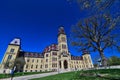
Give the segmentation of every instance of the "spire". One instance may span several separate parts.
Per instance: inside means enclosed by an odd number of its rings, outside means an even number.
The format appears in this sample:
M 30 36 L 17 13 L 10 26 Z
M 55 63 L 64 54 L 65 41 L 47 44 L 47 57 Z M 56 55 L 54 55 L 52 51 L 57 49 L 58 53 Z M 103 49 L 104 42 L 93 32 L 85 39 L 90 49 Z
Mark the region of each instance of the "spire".
M 63 26 L 59 28 L 59 30 L 58 35 L 63 34 L 65 34 L 64 27 Z
M 20 39 L 18 38 L 14 38 L 10 43 L 10 44 L 15 45 L 20 45 Z

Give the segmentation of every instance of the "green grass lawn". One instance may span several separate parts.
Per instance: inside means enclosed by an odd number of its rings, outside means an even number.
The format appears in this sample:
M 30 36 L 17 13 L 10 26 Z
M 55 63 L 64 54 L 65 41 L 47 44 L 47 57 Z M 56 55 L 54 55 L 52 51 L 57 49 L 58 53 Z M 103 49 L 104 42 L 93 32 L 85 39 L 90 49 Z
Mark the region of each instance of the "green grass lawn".
M 18 72 L 20 73 L 16 73 L 15 72 L 14 77 L 21 76 L 29 75 L 36 74 L 47 73 L 49 72 L 26 72 L 22 73 L 24 72 Z M 9 74 L 0 74 L 0 79 L 3 78 L 8 78 L 12 76 Z
M 41 78 L 31 79 L 34 80 L 120 80 L 120 69 L 103 69 L 101 70 L 93 70 L 83 71 L 71 72 L 59 74 L 45 77 Z M 80 74 L 93 74 L 91 73 L 96 74 L 96 73 L 99 74 L 106 74 L 108 75 L 104 77 L 90 76 L 86 76 L 88 77 L 84 76 L 80 76 Z

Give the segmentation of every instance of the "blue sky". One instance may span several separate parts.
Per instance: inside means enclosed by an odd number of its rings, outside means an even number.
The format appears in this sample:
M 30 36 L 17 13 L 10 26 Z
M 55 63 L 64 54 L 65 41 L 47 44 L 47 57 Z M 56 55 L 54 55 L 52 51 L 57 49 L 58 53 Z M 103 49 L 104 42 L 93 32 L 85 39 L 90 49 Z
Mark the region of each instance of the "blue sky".
M 64 25 L 65 30 L 68 37 L 69 39 L 70 29 L 71 25 L 72 25 L 76 24 L 78 20 L 84 18 L 85 15 L 88 15 L 85 13 L 80 11 L 80 10 L 76 4 L 77 3 L 70 3 L 66 0 L 1 0 L 0 3 L 0 43 L 0 62 L 2 59 L 4 54 L 7 47 L 7 46 L 14 37 L 20 37 L 21 39 L 22 49 L 26 51 L 38 52 L 42 52 L 45 47 L 53 43 L 57 43 L 57 39 L 58 29 L 60 25 Z M 80 55 L 80 53 L 76 51 L 75 50 L 74 48 L 69 45 L 69 48 L 72 54 L 75 55 Z M 107 54 L 108 52 L 107 56 L 109 56 L 113 55 L 111 51 L 106 51 Z M 119 54 L 116 54 L 116 51 L 113 51 L 114 55 L 120 56 Z M 92 58 L 93 57 L 99 54 L 92 54 Z

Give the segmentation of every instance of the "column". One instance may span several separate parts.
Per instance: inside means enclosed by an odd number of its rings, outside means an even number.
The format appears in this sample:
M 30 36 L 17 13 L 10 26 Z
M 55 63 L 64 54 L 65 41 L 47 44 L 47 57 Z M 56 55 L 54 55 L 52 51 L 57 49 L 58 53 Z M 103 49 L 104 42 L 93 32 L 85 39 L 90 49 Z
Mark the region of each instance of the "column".
M 61 68 L 63 71 L 64 67 L 64 63 L 65 62 L 61 61 Z

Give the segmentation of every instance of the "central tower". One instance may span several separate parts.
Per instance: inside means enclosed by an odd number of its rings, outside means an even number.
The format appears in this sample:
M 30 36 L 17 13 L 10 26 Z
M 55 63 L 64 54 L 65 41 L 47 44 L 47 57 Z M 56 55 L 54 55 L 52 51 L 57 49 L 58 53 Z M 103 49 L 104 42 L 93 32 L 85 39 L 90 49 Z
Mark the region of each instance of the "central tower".
M 61 27 L 59 28 L 58 37 L 58 47 L 60 52 L 63 53 L 68 54 L 68 50 L 67 41 L 66 35 L 63 27 Z
M 59 57 L 59 68 L 63 70 L 70 69 L 70 55 L 68 50 L 67 39 L 65 32 L 63 27 L 61 27 L 59 28 L 58 37 L 58 45 L 59 55 L 58 59 Z

